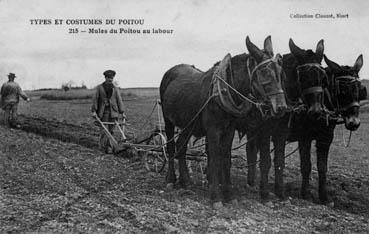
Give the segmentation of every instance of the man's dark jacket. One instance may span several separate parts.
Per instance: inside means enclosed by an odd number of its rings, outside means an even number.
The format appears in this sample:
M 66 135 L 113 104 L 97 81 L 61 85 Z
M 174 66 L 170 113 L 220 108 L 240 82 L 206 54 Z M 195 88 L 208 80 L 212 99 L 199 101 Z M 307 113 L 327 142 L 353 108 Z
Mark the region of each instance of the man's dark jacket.
M 101 84 L 97 86 L 95 95 L 93 99 L 93 103 L 91 109 L 92 112 L 96 112 L 99 118 L 101 119 L 103 115 L 105 107 L 108 105 L 108 108 L 110 108 L 111 118 L 118 118 L 119 114 L 125 113 L 124 112 L 124 107 L 122 99 L 118 87 L 114 86 L 112 94 L 110 99 L 108 99 L 106 93 L 102 84 Z

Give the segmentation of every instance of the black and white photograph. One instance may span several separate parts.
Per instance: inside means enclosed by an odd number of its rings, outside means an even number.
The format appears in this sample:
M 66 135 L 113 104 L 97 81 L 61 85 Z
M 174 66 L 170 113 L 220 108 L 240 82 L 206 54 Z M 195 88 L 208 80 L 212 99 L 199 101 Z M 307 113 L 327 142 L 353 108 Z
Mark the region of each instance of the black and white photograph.
M 304 0 L 26 0 L 0 0 L 0 233 L 367 233 L 369 229 L 369 104 L 367 92 L 369 85 L 369 2 L 365 0 Z

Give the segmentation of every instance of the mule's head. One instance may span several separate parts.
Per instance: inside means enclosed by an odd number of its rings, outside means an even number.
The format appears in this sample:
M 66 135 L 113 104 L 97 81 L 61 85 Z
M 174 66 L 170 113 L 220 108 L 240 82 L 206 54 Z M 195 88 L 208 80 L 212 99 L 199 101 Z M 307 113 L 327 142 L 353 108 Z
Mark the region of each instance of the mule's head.
M 262 101 L 268 104 L 271 109 L 271 115 L 276 117 L 284 115 L 287 108 L 284 92 L 282 88 L 282 81 L 284 74 L 283 70 L 281 66 L 282 58 L 280 54 L 278 54 L 274 57 L 271 38 L 269 35 L 264 42 L 264 50 L 260 49 L 250 41 L 248 35 L 246 39 L 246 44 L 247 48 L 255 62 L 254 66 L 248 65 L 248 72 L 250 77 L 251 83 L 251 87 L 253 94 L 257 99 Z
M 354 66 L 341 66 L 330 60 L 325 56 L 324 57 L 325 62 L 328 66 L 327 71 L 329 78 L 329 91 L 332 97 L 332 103 L 338 111 L 343 117 L 345 122 L 345 126 L 348 130 L 353 131 L 357 130 L 360 125 L 359 112 L 360 104 L 359 106 L 360 99 L 363 99 L 363 91 L 361 83 L 358 74 L 363 64 L 363 58 L 361 54 L 355 62 Z
M 321 62 L 323 58 L 324 48 L 324 43 L 321 39 L 317 44 L 316 51 L 302 49 L 295 45 L 295 44 L 291 38 L 289 41 L 289 47 L 291 52 L 295 58 L 297 63 L 296 72 L 297 82 L 299 85 L 300 96 L 303 102 L 308 108 L 308 115 L 316 116 L 320 115 L 323 110 L 323 88 L 327 82 L 327 77 L 325 71 L 321 65 Z

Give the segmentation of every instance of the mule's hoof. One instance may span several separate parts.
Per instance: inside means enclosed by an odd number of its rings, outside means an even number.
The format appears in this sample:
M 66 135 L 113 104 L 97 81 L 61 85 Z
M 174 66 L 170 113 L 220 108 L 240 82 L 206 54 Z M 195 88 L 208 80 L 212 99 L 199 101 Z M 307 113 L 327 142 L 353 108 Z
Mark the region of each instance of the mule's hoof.
M 276 195 L 280 201 L 284 201 L 288 200 L 288 196 L 287 198 L 284 193 L 280 194 L 276 194 Z
M 264 192 L 260 192 L 260 198 L 265 201 L 266 200 L 270 199 L 269 198 L 269 194 L 270 196 L 269 192 L 262 191 Z
M 326 204 L 326 205 L 331 208 L 334 208 L 335 205 L 333 201 Z
M 275 189 L 275 194 L 279 199 L 283 201 L 287 199 L 286 194 L 285 196 L 285 191 L 283 187 L 276 186 Z
M 255 181 L 249 181 L 247 182 L 248 186 L 253 187 L 255 187 Z
M 334 208 L 334 201 L 330 200 L 326 200 L 324 201 L 320 201 L 321 204 L 327 206 L 331 208 Z
M 274 205 L 272 201 L 265 201 L 263 204 L 268 207 L 270 208 L 274 208 Z
M 290 199 L 286 198 L 285 200 L 280 201 L 280 204 L 284 205 L 288 205 L 287 206 L 292 204 Z
M 237 207 L 239 204 L 237 199 L 232 199 L 230 202 L 232 205 Z
M 223 208 L 223 203 L 220 201 L 213 203 L 212 207 L 213 205 L 213 209 L 218 210 L 219 210 Z
M 300 192 L 301 198 L 308 201 L 312 201 L 313 199 L 313 195 L 311 191 L 310 190 L 308 191 L 302 191 Z
M 182 188 L 186 188 L 192 184 L 193 184 L 191 179 L 182 179 L 180 178 L 178 183 Z
M 174 188 L 174 183 L 167 183 L 166 188 L 168 190 L 173 190 Z
M 251 192 L 256 193 L 258 192 L 258 190 L 256 186 L 255 185 L 253 186 L 248 185 L 250 184 L 246 184 L 245 188 Z

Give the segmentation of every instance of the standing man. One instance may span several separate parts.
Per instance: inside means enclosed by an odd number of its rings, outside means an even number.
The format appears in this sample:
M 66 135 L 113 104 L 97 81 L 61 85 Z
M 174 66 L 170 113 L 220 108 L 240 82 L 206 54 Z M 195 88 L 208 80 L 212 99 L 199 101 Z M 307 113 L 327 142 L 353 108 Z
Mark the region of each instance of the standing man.
M 1 96 L 0 107 L 5 111 L 4 115 L 4 119 L 5 125 L 12 127 L 16 127 L 18 128 L 21 126 L 17 124 L 17 112 L 19 100 L 19 97 L 21 97 L 28 102 L 30 101 L 30 98 L 24 93 L 19 85 L 15 82 L 14 81 L 15 77 L 16 77 L 14 73 L 9 73 L 8 76 L 8 82 L 4 83 L 1 88 L 0 92 Z
M 123 102 L 120 93 L 119 88 L 114 85 L 113 82 L 116 72 L 112 70 L 108 70 L 103 73 L 105 77 L 105 82 L 97 86 L 95 95 L 93 99 L 93 103 L 91 109 L 93 117 L 98 117 L 103 122 L 114 122 L 118 120 L 119 114 L 122 114 L 125 119 Z M 104 149 L 106 153 L 111 154 L 112 152 L 112 146 L 108 138 L 101 128 L 100 139 L 100 146 Z M 115 125 L 108 125 L 107 127 L 110 133 L 114 132 Z

